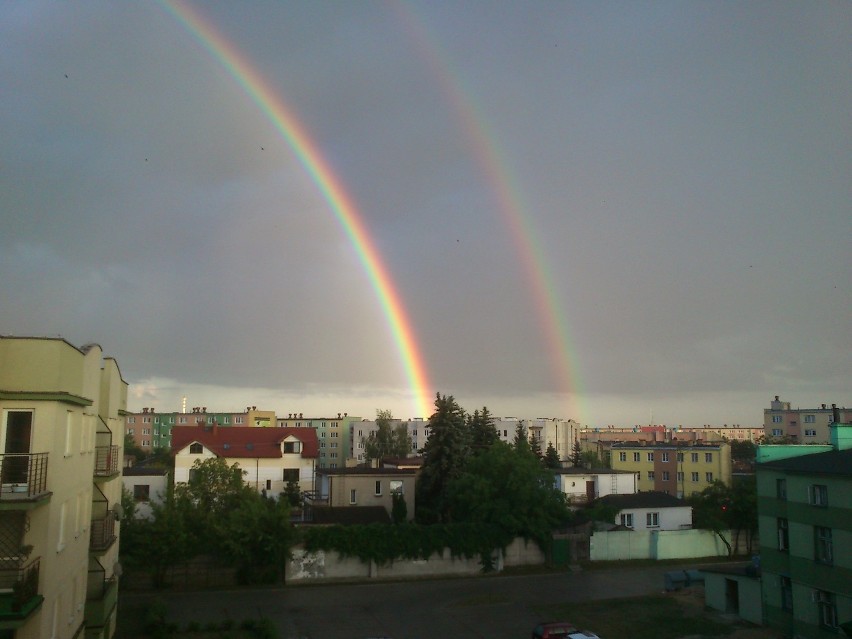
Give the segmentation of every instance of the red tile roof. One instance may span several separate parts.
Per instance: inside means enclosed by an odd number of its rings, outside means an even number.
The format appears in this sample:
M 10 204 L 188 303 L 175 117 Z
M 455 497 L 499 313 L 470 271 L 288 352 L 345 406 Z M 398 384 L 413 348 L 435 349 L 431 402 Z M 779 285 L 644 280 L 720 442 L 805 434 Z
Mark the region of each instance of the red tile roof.
M 270 427 L 229 426 L 231 427 L 199 425 L 201 426 L 176 426 L 172 428 L 171 439 L 171 451 L 175 454 L 193 442 L 199 442 L 219 457 L 234 458 L 282 458 L 281 442 L 288 437 L 292 436 L 302 442 L 301 458 L 317 458 L 319 449 L 316 430 L 312 428 Z

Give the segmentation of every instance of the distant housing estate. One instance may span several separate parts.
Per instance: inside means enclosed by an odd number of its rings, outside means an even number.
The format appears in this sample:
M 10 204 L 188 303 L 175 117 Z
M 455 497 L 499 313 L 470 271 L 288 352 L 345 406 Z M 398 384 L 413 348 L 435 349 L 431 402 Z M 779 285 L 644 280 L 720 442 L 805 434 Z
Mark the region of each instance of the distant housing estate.
M 838 408 L 836 404 L 829 406 L 823 404 L 818 408 L 791 408 L 791 403 L 783 401 L 776 395 L 769 408 L 764 410 L 764 433 L 767 438 L 773 440 L 784 440 L 789 443 L 800 444 L 825 444 L 830 442 L 830 425 L 837 419 L 842 423 L 852 423 L 852 409 Z

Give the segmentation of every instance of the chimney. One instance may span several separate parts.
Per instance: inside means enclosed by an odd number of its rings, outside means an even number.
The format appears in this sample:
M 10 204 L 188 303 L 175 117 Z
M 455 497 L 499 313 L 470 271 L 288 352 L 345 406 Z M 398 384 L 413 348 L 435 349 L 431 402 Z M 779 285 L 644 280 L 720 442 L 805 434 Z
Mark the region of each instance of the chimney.
M 299 415 L 299 419 L 302 419 L 303 414 L 300 411 Z
M 255 411 L 256 411 L 256 406 L 252 406 L 252 410 Z
M 341 413 L 338 412 L 337 414 L 337 418 L 340 419 L 341 419 Z
M 836 404 L 832 404 L 832 419 L 833 423 L 839 423 L 841 422 L 840 415 L 840 411 Z
M 826 409 L 826 405 L 824 402 L 821 406 L 822 409 Z
M 207 411 L 207 407 L 203 407 L 202 410 L 203 413 L 206 413 Z

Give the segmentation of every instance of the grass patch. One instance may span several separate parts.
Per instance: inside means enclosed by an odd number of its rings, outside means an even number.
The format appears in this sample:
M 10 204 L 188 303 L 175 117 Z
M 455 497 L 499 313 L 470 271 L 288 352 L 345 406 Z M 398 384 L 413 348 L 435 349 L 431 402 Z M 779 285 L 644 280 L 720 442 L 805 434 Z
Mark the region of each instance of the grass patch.
M 700 635 L 704 637 L 727 636 L 735 627 L 710 619 L 703 614 L 687 615 L 677 599 L 663 596 L 644 597 L 562 604 L 535 608 L 543 620 L 571 622 L 580 629 L 587 629 L 607 639 L 674 639 L 690 635 Z

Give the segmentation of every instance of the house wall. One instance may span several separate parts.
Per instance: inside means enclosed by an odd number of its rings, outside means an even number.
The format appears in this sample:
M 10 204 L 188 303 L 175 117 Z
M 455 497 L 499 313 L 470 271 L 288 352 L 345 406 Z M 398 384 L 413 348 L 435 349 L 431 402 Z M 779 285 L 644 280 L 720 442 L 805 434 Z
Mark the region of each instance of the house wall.
M 586 482 L 592 480 L 595 484 L 595 498 L 601 497 L 611 494 L 634 494 L 636 490 L 636 476 L 632 473 L 587 473 L 583 474 L 555 474 L 557 489 L 566 495 L 571 503 L 586 503 Z
M 168 479 L 168 475 L 155 474 L 157 475 L 136 475 L 123 477 L 123 487 L 133 495 L 135 486 L 145 485 L 149 486 L 149 501 L 136 501 L 135 506 L 135 518 L 140 519 L 149 519 L 152 514 L 152 510 L 151 506 L 154 504 L 162 504 L 167 491 Z
M 272 487 L 266 491 L 271 496 L 275 496 L 284 491 L 286 487 L 283 477 L 284 469 L 299 469 L 299 488 L 304 491 L 312 489 L 313 485 L 313 460 L 302 458 L 300 454 L 284 454 L 281 458 L 223 458 L 230 467 L 235 463 L 245 472 L 243 478 L 246 484 L 254 488 L 259 492 L 266 489 L 268 479 Z M 179 451 L 175 456 L 175 483 L 186 483 L 189 479 L 189 471 L 197 460 L 205 461 L 217 456 L 205 447 L 200 454 L 190 454 L 188 445 L 183 451 Z
M 671 559 L 727 556 L 727 549 L 721 540 L 711 531 L 693 529 L 678 531 L 620 531 L 594 532 L 590 541 L 590 557 L 592 561 L 606 561 L 632 559 Z M 745 552 L 745 538 L 741 535 L 740 548 L 734 550 L 736 554 Z M 734 537 L 732 531 L 723 532 L 732 545 Z
M 690 506 L 682 507 L 648 508 L 625 508 L 617 514 L 613 523 L 620 524 L 622 514 L 631 514 L 633 518 L 633 531 L 656 530 L 668 531 L 679 530 L 692 527 L 692 510 Z M 659 526 L 648 526 L 648 514 L 657 513 Z
M 761 598 L 761 587 L 760 578 L 736 575 L 706 572 L 702 572 L 704 577 L 705 601 L 706 605 L 721 612 L 735 612 L 728 609 L 727 590 L 727 580 L 737 581 L 738 597 L 738 616 L 756 625 L 763 625 Z
M 415 512 L 415 475 L 364 474 L 340 475 L 325 475 L 321 474 L 318 489 L 322 498 L 328 498 L 328 505 L 334 507 L 359 506 L 383 506 L 389 514 L 392 513 L 393 502 L 390 490 L 390 481 L 403 481 L 403 495 L 406 503 L 407 515 L 409 520 L 413 519 Z M 381 483 L 381 494 L 376 494 L 376 481 Z M 356 499 L 354 504 L 351 500 L 351 492 L 354 488 L 356 492 Z

